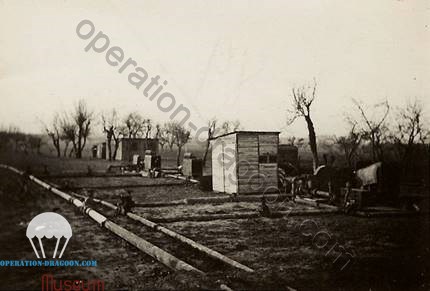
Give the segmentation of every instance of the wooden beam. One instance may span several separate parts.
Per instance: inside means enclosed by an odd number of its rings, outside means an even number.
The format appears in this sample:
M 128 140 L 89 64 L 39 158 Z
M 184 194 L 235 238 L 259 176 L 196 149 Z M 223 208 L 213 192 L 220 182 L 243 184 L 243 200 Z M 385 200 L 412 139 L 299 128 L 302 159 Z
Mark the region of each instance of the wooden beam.
M 206 254 L 210 257 L 221 261 L 228 265 L 247 272 L 254 272 L 254 270 L 244 265 L 225 256 L 218 252 L 207 247 L 184 236 L 158 224 L 144 218 L 138 215 L 131 212 L 126 213 L 126 215 L 135 221 L 139 222 L 148 227 L 152 229 L 163 233 L 168 236 L 178 240 L 183 243 Z M 98 199 L 93 199 L 94 202 L 102 204 L 105 206 L 114 210 L 117 210 L 117 207 L 111 203 Z M 83 199 L 86 196 L 80 195 Z
M 171 269 L 175 270 L 191 272 L 203 275 L 204 273 L 198 269 L 179 259 L 131 232 L 124 228 L 109 220 L 104 216 L 98 212 L 88 207 L 85 209 L 85 213 L 91 218 L 99 224 L 136 247 L 137 248 L 154 258 Z M 28 178 L 45 189 L 70 202 L 77 207 L 80 208 L 84 207 L 84 203 L 70 195 L 55 188 L 32 175 L 29 175 Z M 9 166 L 0 165 L 0 167 L 8 169 L 18 174 L 23 175 L 23 172 Z
M 184 176 L 178 174 L 176 175 L 168 174 L 166 175 L 165 176 L 165 177 L 174 178 L 174 179 L 178 179 L 191 182 L 192 183 L 199 183 L 199 181 L 195 179 L 190 179 Z

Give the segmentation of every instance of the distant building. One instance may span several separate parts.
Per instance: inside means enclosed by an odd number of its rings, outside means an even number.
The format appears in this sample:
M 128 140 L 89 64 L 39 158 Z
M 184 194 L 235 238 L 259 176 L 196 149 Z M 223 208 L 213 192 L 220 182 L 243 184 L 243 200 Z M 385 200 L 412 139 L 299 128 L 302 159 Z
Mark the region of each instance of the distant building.
M 92 158 L 97 158 L 97 149 L 98 145 L 93 145 L 91 148 L 91 154 Z
M 216 137 L 211 140 L 212 154 L 212 182 L 214 191 L 232 194 L 264 193 L 275 192 L 278 185 L 278 156 L 279 132 L 236 131 Z
M 104 142 L 97 145 L 97 158 L 100 159 L 106 159 L 106 142 Z
M 158 139 L 134 138 L 122 138 L 119 143 L 119 144 L 115 160 L 128 161 L 132 161 L 134 155 L 139 155 L 144 158 L 146 150 L 150 150 L 155 153 L 158 153 Z M 107 152 L 107 159 L 109 155 Z
M 203 172 L 203 168 L 202 159 L 199 159 L 195 157 L 192 153 L 185 153 L 183 158 L 182 169 L 182 174 L 187 177 L 199 178 L 201 177 Z

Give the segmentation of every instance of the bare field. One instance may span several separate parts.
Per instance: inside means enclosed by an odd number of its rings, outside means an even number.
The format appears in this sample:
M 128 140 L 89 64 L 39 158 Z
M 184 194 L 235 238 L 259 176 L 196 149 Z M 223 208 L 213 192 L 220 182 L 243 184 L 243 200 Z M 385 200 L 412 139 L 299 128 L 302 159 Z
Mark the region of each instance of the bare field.
M 40 213 L 50 211 L 58 212 L 68 220 L 73 230 L 73 235 L 63 259 L 84 260 L 97 260 L 98 267 L 77 268 L 73 267 L 33 268 L 0 268 L 0 276 L 3 290 L 39 290 L 42 274 L 49 273 L 55 274 L 59 278 L 69 279 L 73 278 L 90 279 L 99 278 L 106 282 L 106 290 L 125 289 L 132 287 L 136 290 L 143 288 L 150 289 L 163 288 L 169 284 L 166 276 L 172 275 L 169 270 L 150 257 L 138 251 L 133 247 L 125 243 L 120 239 L 104 230 L 94 222 L 85 217 L 71 205 L 49 193 L 34 188 L 31 195 L 24 198 L 19 191 L 19 184 L 11 175 L 1 171 L 1 192 L 2 196 L 10 195 L 20 199 L 2 199 L 0 215 L 3 226 L 0 238 L 0 258 L 5 259 L 36 259 L 28 239 L 25 235 L 27 225 L 34 216 Z
M 38 288 L 40 284 L 40 276 L 48 271 L 55 273 L 60 278 L 78 277 L 89 278 L 100 278 L 106 281 L 107 290 L 124 289 L 134 290 L 207 288 L 212 289 L 218 287 L 214 282 L 222 282 L 235 289 L 285 290 L 287 285 L 302 290 L 428 290 L 430 286 L 430 250 L 428 245 L 430 228 L 428 216 L 379 218 L 370 219 L 334 214 L 319 216 L 290 216 L 275 219 L 261 218 L 202 221 L 184 221 L 162 224 L 169 228 L 236 260 L 256 270 L 256 274 L 246 274 L 211 264 L 204 267 L 210 276 L 203 282 L 183 274 L 173 273 L 165 267 L 108 232 L 91 221 L 69 204 L 35 187 L 25 197 L 20 190 L 20 178 L 2 170 L 0 174 L 0 185 L 2 201 L 0 215 L 4 226 L 0 240 L 0 258 L 16 259 L 33 258 L 34 254 L 25 235 L 26 226 L 33 216 L 44 211 L 55 211 L 65 216 L 72 226 L 74 233 L 66 254 L 69 259 L 98 259 L 98 268 L 56 268 L 47 270 L 38 268 L 0 269 L 3 286 L 25 289 Z M 56 179 L 56 183 L 72 181 L 81 187 L 115 185 L 140 185 L 131 189 L 133 197 L 138 203 L 175 201 L 187 198 L 221 196 L 225 195 L 202 191 L 194 185 L 161 185 L 178 180 L 170 179 L 153 179 L 137 177 L 88 177 L 90 178 Z M 255 212 L 260 203 L 235 202 L 220 204 L 202 204 L 149 208 L 136 208 L 134 212 L 145 217 L 161 218 Z M 164 240 L 158 233 L 150 232 L 125 217 L 115 217 L 108 210 L 101 207 L 116 222 L 128 228 L 162 248 Z M 96 197 L 116 203 L 116 189 L 96 189 Z M 286 202 L 276 206 L 279 210 L 301 210 L 313 208 Z M 187 258 L 180 246 L 167 245 L 166 249 L 186 260 L 199 260 L 195 258 Z M 86 166 L 78 169 L 84 171 Z
M 85 158 L 81 159 L 67 158 L 63 157 L 59 158 L 52 156 L 43 156 L 31 154 L 24 155 L 26 154 L 11 152 L 0 152 L 0 160 L 3 163 L 16 166 L 23 170 L 30 169 L 33 174 L 43 174 L 46 167 L 50 173 L 55 174 L 83 172 L 83 173 L 87 172 L 89 165 L 93 171 L 104 172 L 106 171 L 109 165 L 121 165 L 125 163 L 121 161 L 108 161 L 99 159 Z
M 118 188 L 130 186 L 136 188 L 139 186 L 145 187 L 147 186 L 171 184 L 176 184 L 180 185 L 185 183 L 181 180 L 170 179 L 166 178 L 155 179 L 151 179 L 142 177 L 136 177 L 82 177 L 78 179 L 76 178 L 60 178 L 48 179 L 52 182 L 57 185 L 72 187 L 85 188 L 101 188 L 118 187 Z
M 233 214 L 254 213 L 258 212 L 260 205 L 259 203 L 243 202 L 231 202 L 233 203 L 211 204 L 181 205 L 165 207 L 137 208 L 134 211 L 135 213 L 148 218 L 166 218 L 166 219 L 178 217 L 208 216 L 220 214 Z M 279 203 L 279 205 L 271 205 L 272 208 L 275 208 L 279 211 L 287 211 L 291 209 L 298 210 L 313 209 L 315 208 L 303 205 L 293 205 L 289 203 Z
M 169 180 L 163 180 L 170 184 L 177 183 L 178 185 L 161 186 L 163 185 L 156 186 L 149 186 L 128 188 L 127 190 L 131 192 L 133 199 L 138 203 L 167 202 L 179 200 L 188 198 L 203 197 L 226 196 L 223 194 L 202 191 L 195 185 L 184 185 L 183 181 L 168 179 Z M 95 197 L 112 202 L 117 201 L 117 190 L 107 189 L 95 189 Z M 145 179 L 149 181 L 147 185 L 155 180 Z M 164 179 L 157 179 L 154 181 L 162 180 Z M 140 178 L 143 180 L 146 178 Z
M 336 216 L 304 217 L 293 217 L 282 219 L 229 220 L 206 222 L 184 222 L 168 224 L 170 227 L 214 249 L 222 251 L 230 257 L 253 267 L 269 282 L 271 288 L 282 288 L 283 281 L 300 290 L 427 290 L 429 286 L 429 246 L 424 247 L 428 238 L 428 222 L 417 219 L 393 218 L 383 218 L 375 220 L 360 219 L 335 215 Z M 342 269 L 347 262 L 346 251 L 354 255 L 351 262 Z M 329 234 L 330 238 L 320 235 L 315 236 L 318 231 L 324 231 Z M 319 228 L 309 227 L 308 220 L 313 220 Z M 416 235 L 427 228 L 427 237 Z M 230 285 L 235 286 L 233 279 Z M 259 285 L 263 290 L 265 285 Z

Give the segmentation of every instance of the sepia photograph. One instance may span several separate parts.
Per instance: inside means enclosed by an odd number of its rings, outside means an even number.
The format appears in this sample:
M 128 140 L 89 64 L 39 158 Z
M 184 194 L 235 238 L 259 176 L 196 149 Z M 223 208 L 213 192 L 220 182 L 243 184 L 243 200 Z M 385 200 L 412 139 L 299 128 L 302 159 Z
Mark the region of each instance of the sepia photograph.
M 430 290 L 430 0 L 214 0 L 0 0 L 0 291 L 19 290 L 63 291 L 188 290 L 385 291 Z

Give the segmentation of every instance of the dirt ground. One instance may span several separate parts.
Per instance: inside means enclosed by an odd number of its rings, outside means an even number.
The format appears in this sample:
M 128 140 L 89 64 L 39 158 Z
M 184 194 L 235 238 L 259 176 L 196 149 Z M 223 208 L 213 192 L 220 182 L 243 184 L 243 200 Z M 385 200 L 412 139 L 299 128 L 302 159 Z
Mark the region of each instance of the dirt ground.
M 0 174 L 0 215 L 2 226 L 0 241 L 0 259 L 35 259 L 34 253 L 24 233 L 29 222 L 36 214 L 48 211 L 55 211 L 67 218 L 73 228 L 73 236 L 64 255 L 65 259 L 98 260 L 98 267 L 11 268 L 0 267 L 0 290 L 36 290 L 40 289 L 41 275 L 48 272 L 59 278 L 101 279 L 105 281 L 107 290 L 133 290 L 215 288 L 214 281 L 223 282 L 234 289 L 285 290 L 287 286 L 302 290 L 430 290 L 430 221 L 427 215 L 416 217 L 362 218 L 340 215 L 306 216 L 291 216 L 275 219 L 262 218 L 192 222 L 186 221 L 164 224 L 170 228 L 226 255 L 256 270 L 255 274 L 245 274 L 228 270 L 209 277 L 206 281 L 200 281 L 183 274 L 174 273 L 159 263 L 108 232 L 84 216 L 71 205 L 37 188 L 27 194 L 21 193 L 20 178 L 1 169 Z M 163 207 L 151 209 L 150 215 L 159 217 L 192 214 L 209 214 L 252 211 L 259 206 L 255 203 L 229 203 L 221 205 L 190 205 L 174 207 Z M 137 188 L 138 198 L 141 202 L 167 201 L 212 194 L 191 186 L 178 185 L 166 187 L 157 186 Z M 109 199 L 112 194 L 111 189 L 97 192 Z M 136 209 L 143 215 L 148 215 L 148 210 Z M 285 203 L 284 210 L 296 206 Z

